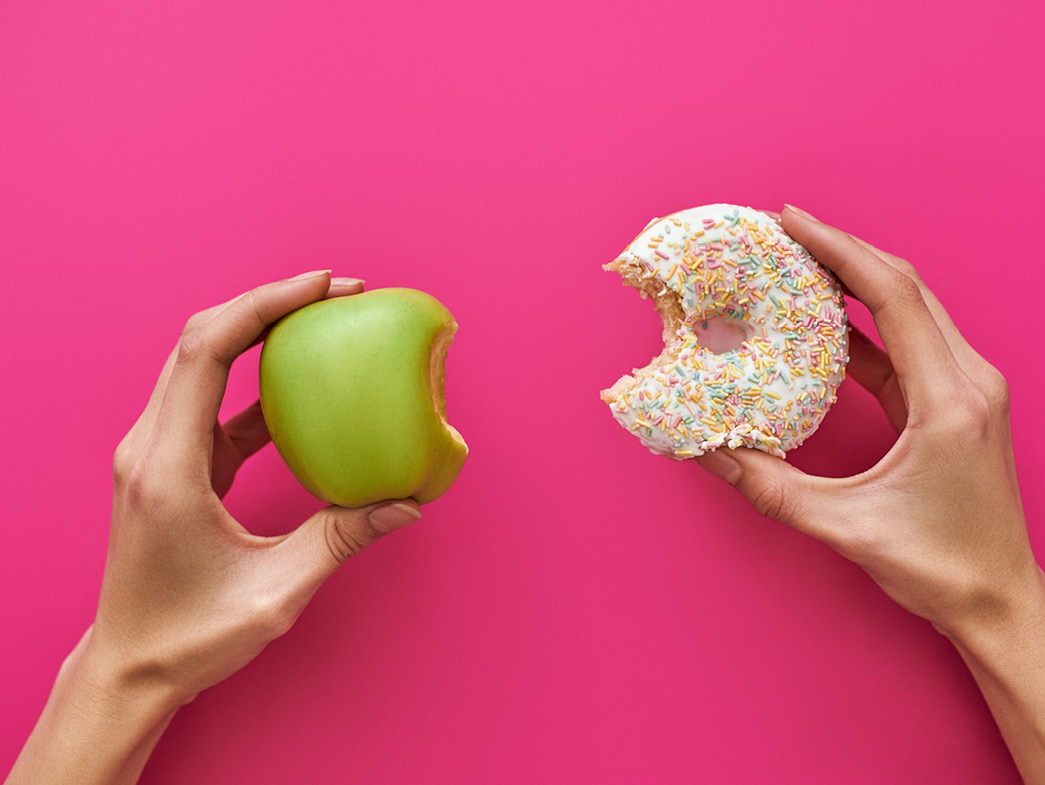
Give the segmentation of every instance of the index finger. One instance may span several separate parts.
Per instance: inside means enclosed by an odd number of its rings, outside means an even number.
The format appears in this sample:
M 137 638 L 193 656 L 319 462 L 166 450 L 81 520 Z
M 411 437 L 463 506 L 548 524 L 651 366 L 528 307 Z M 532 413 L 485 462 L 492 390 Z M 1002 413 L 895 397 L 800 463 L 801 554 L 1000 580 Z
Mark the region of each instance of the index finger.
M 975 376 L 988 362 L 973 348 L 962 334 L 939 299 L 920 276 L 910 263 L 859 238 L 854 236 L 853 240 L 873 252 L 893 267 L 911 276 L 918 283 L 924 299 L 960 367 L 971 376 Z
M 195 459 L 209 456 L 216 422 L 232 362 L 244 351 L 252 346 L 268 327 L 289 313 L 323 297 L 329 289 L 329 271 L 320 271 L 293 279 L 267 284 L 245 293 L 218 310 L 205 311 L 190 320 L 182 335 L 156 416 L 155 434 L 164 444 L 171 445 L 184 457 Z
M 869 310 L 895 369 L 909 410 L 930 407 L 938 400 L 942 381 L 957 383 L 960 369 L 941 329 L 925 300 L 918 282 L 890 264 L 845 233 L 787 205 L 782 215 L 785 230 L 837 276 Z
M 142 444 L 153 428 L 166 393 L 167 386 L 181 349 L 181 337 L 167 357 L 144 409 L 125 438 L 125 443 Z M 331 279 L 326 298 L 362 293 L 365 282 L 356 278 L 340 277 Z M 198 313 L 194 318 L 201 322 L 208 321 L 237 300 L 245 296 L 245 293 Z M 259 342 L 265 337 L 263 332 L 254 341 Z

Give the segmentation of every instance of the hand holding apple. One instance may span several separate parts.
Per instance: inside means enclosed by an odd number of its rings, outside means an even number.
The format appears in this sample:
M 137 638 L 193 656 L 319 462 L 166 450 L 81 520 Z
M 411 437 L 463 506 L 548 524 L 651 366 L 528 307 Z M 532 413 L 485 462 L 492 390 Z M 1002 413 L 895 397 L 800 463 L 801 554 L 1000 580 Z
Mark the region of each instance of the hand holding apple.
M 449 488 L 462 468 L 468 450 L 459 433 L 446 422 L 444 395 L 445 357 L 457 326 L 450 312 L 432 296 L 414 289 L 390 288 L 315 302 L 285 317 L 271 329 L 263 348 L 260 364 L 260 384 L 263 413 L 275 446 L 298 480 L 315 496 L 342 507 L 360 507 L 380 500 L 412 498 L 421 504 L 434 500 Z
M 269 441 L 260 406 L 253 405 L 223 423 L 217 420 L 231 364 L 278 319 L 324 297 L 359 293 L 363 283 L 318 271 L 260 287 L 191 317 L 162 371 L 144 412 L 118 447 L 114 459 L 114 487 L 109 552 L 95 621 L 60 669 L 51 696 L 7 780 L 11 785 L 45 782 L 110 783 L 135 781 L 172 715 L 201 690 L 225 678 L 255 657 L 270 641 L 287 631 L 318 588 L 345 560 L 388 533 L 420 518 L 416 500 L 384 500 L 360 509 L 326 506 L 284 536 L 253 536 L 220 502 L 242 463 Z

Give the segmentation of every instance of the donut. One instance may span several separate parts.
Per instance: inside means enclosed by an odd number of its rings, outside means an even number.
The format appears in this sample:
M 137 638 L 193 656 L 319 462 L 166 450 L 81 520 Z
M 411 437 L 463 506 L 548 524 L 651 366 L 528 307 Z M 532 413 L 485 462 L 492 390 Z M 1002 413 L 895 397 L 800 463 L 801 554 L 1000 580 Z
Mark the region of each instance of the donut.
M 720 448 L 752 447 L 781 457 L 815 432 L 834 401 L 848 361 L 847 321 L 842 292 L 835 278 L 769 216 L 745 206 L 714 204 L 685 210 L 650 222 L 642 232 L 606 269 L 619 272 L 625 285 L 636 287 L 644 299 L 651 299 L 663 320 L 664 350 L 645 367 L 636 369 L 600 394 L 617 421 L 653 452 L 681 461 Z

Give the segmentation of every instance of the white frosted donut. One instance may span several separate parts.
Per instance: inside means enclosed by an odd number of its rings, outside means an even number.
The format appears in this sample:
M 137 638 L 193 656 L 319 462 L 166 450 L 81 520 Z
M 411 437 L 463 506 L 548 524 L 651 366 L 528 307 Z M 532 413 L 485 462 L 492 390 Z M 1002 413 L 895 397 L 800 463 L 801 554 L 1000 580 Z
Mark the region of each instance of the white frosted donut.
M 618 421 L 653 452 L 681 460 L 722 447 L 750 446 L 780 456 L 799 445 L 816 430 L 834 400 L 848 360 L 847 323 L 842 293 L 833 276 L 771 218 L 750 208 L 718 204 L 692 208 L 652 222 L 607 269 L 619 271 L 625 284 L 638 288 L 644 298 L 652 298 L 664 321 L 665 350 L 646 367 L 624 377 L 601 395 Z

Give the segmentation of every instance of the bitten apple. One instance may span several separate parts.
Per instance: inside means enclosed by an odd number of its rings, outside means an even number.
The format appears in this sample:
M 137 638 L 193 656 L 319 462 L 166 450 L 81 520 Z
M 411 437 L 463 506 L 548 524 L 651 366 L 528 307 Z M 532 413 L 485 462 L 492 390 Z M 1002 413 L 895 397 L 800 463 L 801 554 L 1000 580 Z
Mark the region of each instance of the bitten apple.
M 428 503 L 446 492 L 459 474 L 469 449 L 457 431 L 446 422 L 444 391 L 446 353 L 457 327 L 452 314 L 434 297 L 413 289 L 389 288 L 315 302 L 288 315 L 273 326 L 263 345 L 260 363 L 260 393 L 265 420 L 277 450 L 302 485 L 320 499 L 340 506 L 357 507 L 384 500 L 411 497 L 420 503 Z

